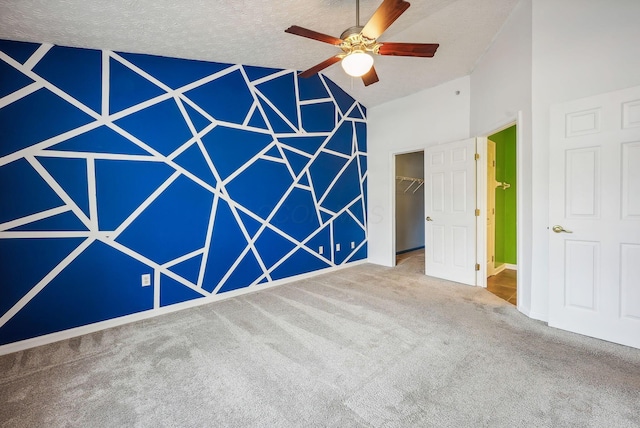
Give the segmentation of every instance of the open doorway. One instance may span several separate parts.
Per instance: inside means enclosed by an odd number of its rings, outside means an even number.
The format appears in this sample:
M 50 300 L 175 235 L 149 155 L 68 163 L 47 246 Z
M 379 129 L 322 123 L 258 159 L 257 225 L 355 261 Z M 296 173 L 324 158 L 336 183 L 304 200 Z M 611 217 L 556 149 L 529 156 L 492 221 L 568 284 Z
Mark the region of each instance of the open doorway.
M 424 151 L 413 152 L 395 155 L 395 235 L 396 265 L 411 265 L 411 268 L 424 273 L 425 261 L 424 186 Z
M 487 257 L 486 262 L 487 290 L 513 304 L 517 305 L 517 158 L 516 124 L 489 136 L 487 140 L 487 220 L 486 224 L 487 232 Z

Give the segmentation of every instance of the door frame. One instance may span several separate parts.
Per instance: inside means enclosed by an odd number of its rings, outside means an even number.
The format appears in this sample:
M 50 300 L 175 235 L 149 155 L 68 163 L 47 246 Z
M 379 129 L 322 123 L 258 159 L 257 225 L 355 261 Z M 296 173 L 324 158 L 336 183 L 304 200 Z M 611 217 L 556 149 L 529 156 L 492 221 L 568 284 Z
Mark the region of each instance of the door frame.
M 524 246 L 523 213 L 524 202 L 522 188 L 524 177 L 523 173 L 524 169 L 522 153 L 523 136 L 522 111 L 519 111 L 516 116 L 490 131 L 483 133 L 478 142 L 477 152 L 480 156 L 480 160 L 477 165 L 477 208 L 481 210 L 478 218 L 477 239 L 477 255 L 480 266 L 478 273 L 477 285 L 486 288 L 487 284 L 486 269 L 487 247 L 487 236 L 486 221 L 480 221 L 486 217 L 487 203 L 487 168 L 486 164 L 487 154 L 487 140 L 489 136 L 515 125 L 516 129 L 516 174 L 517 178 L 516 199 L 516 242 L 518 272 L 527 271 L 524 267 L 525 261 L 523 257 Z M 517 301 L 517 307 L 519 311 L 523 311 L 521 304 L 522 280 L 518 274 Z
M 496 229 L 495 218 L 495 200 L 496 196 L 495 191 L 491 192 L 488 186 L 492 178 L 495 183 L 495 179 L 496 159 L 495 161 L 496 151 L 495 149 L 496 143 L 488 138 L 486 139 L 487 149 L 486 161 L 482 164 L 487 167 L 487 172 L 493 168 L 493 174 L 486 174 L 487 180 L 487 192 L 486 197 L 487 205 L 485 217 L 481 217 L 478 222 L 478 227 L 481 227 L 483 223 L 481 218 L 492 218 L 491 222 L 487 221 L 484 226 L 488 231 L 488 225 L 490 222 L 493 230 L 493 239 L 487 232 L 487 244 L 492 243 L 492 252 L 495 256 L 495 233 Z M 485 276 L 488 277 L 490 273 L 495 273 L 495 259 L 489 264 L 489 245 L 486 245 L 487 251 L 486 257 L 483 260 L 487 270 Z M 493 165 L 489 167 L 489 162 L 490 158 L 489 153 L 489 149 L 493 146 L 492 152 Z M 493 208 L 494 212 L 489 214 L 489 208 Z M 488 204 L 490 200 L 492 204 Z
M 391 175 L 390 179 L 393 184 L 390 188 L 391 192 L 391 202 L 392 206 L 391 221 L 392 225 L 391 230 L 391 251 L 390 258 L 391 262 L 390 266 L 395 267 L 396 265 L 396 224 L 397 220 L 396 211 L 396 191 L 395 193 L 396 185 L 396 156 L 401 155 L 425 151 L 425 146 L 419 146 L 417 147 L 390 152 L 390 156 L 389 158 Z M 422 191 L 424 195 L 424 185 Z M 423 162 L 423 171 L 424 169 L 424 160 Z

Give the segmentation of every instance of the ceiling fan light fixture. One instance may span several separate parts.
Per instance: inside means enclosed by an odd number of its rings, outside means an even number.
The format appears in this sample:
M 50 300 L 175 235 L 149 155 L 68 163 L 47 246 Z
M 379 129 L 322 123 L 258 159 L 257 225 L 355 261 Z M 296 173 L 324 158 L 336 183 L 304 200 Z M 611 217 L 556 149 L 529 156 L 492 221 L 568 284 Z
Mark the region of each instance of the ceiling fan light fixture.
M 354 77 L 358 77 L 362 76 L 368 72 L 373 65 L 374 60 L 372 56 L 361 50 L 355 50 L 349 54 L 342 59 L 341 64 L 346 73 Z

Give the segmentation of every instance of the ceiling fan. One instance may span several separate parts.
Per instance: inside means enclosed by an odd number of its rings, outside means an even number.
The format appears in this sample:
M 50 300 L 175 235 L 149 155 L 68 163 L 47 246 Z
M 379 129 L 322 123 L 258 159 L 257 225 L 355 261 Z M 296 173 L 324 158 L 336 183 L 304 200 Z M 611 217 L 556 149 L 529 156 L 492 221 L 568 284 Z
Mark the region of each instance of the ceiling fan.
M 338 38 L 294 25 L 284 31 L 288 33 L 331 44 L 340 48 L 342 52 L 300 73 L 299 76 L 304 78 L 309 77 L 342 60 L 343 69 L 350 75 L 356 77 L 361 77 L 365 86 L 370 85 L 379 81 L 377 74 L 373 65 L 373 58 L 368 52 L 379 55 L 423 57 L 433 57 L 440 44 L 381 42 L 376 41 L 392 23 L 409 8 L 410 3 L 402 0 L 384 0 L 364 27 L 359 24 L 359 0 L 356 0 L 356 26 L 348 28 Z

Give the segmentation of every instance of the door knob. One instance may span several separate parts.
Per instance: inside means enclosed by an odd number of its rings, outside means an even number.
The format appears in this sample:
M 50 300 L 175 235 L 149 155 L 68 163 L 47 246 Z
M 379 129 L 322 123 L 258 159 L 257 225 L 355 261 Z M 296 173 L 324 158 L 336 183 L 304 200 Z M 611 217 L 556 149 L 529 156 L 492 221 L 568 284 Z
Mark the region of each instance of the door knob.
M 572 233 L 574 232 L 564 229 L 562 226 L 558 225 L 554 225 L 552 228 L 553 232 L 558 233 L 563 233 L 561 232 L 568 233 Z
M 426 221 L 433 221 L 433 219 L 431 217 L 427 216 L 426 219 Z

